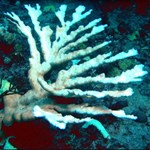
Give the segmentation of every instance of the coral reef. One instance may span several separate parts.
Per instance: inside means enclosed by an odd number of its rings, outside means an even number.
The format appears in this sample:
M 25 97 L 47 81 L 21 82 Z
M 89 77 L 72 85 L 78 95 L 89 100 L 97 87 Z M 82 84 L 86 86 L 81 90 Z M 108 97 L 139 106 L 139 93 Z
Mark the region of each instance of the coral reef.
M 94 90 L 85 90 L 78 88 L 80 86 L 93 83 L 98 84 L 109 84 L 107 83 L 115 84 L 142 81 L 141 77 L 148 73 L 143 70 L 144 65 L 140 64 L 135 66 L 129 70 L 124 71 L 120 75 L 113 77 L 106 77 L 104 72 L 94 77 L 90 76 L 82 76 L 83 73 L 91 69 L 99 66 L 105 64 L 109 65 L 111 63 L 123 59 L 137 55 L 138 51 L 133 48 L 125 52 L 121 52 L 115 55 L 111 52 L 103 54 L 99 54 L 93 58 L 78 64 L 74 64 L 67 69 L 62 67 L 64 64 L 75 59 L 80 59 L 97 51 L 111 42 L 112 41 L 106 41 L 93 47 L 89 46 L 86 48 L 83 46 L 76 50 L 71 49 L 84 42 L 87 42 L 89 38 L 103 31 L 107 25 L 100 25 L 101 18 L 90 21 L 87 25 L 81 25 L 72 31 L 72 26 L 77 23 L 86 18 L 91 14 L 92 10 L 85 11 L 85 7 L 81 5 L 77 7 L 72 15 L 72 21 L 65 21 L 65 17 L 67 8 L 67 5 L 60 6 L 59 10 L 55 13 L 60 22 L 61 25 L 57 25 L 55 33 L 49 26 L 41 27 L 38 18 L 41 16 L 42 12 L 38 3 L 35 8 L 29 5 L 25 5 L 34 27 L 35 32 L 39 37 L 41 47 L 38 47 L 36 43 L 36 38 L 33 36 L 31 27 L 27 25 L 14 13 L 5 13 L 10 18 L 12 23 L 14 23 L 27 38 L 29 44 L 31 57 L 29 58 L 30 66 L 28 74 L 28 78 L 32 88 L 23 95 L 19 94 L 12 94 L 4 96 L 4 111 L 1 109 L 1 118 L 5 124 L 10 125 L 15 121 L 23 121 L 35 119 L 37 117 L 44 117 L 53 125 L 61 129 L 65 129 L 68 122 L 69 123 L 74 123 L 87 122 L 84 127 L 90 124 L 100 127 L 100 130 L 105 138 L 109 138 L 109 135 L 98 121 L 93 119 L 91 115 L 99 115 L 110 114 L 119 117 L 124 118 L 137 119 L 137 117 L 133 115 L 126 115 L 124 110 L 113 110 L 99 106 L 91 106 L 87 103 L 79 104 L 68 104 L 68 105 L 56 103 L 54 99 L 51 98 L 51 95 L 67 97 L 89 97 L 102 98 L 108 96 L 115 97 L 130 96 L 134 93 L 131 87 L 123 90 L 104 90 L 100 91 Z M 44 76 L 59 66 L 63 68 L 58 72 L 56 81 L 51 81 L 51 79 L 46 80 Z M 90 115 L 89 117 L 78 118 L 72 115 L 74 113 Z M 52 35 L 56 36 L 54 40 L 51 40 Z M 64 113 L 68 115 L 61 115 Z M 77 35 L 82 35 L 81 37 Z

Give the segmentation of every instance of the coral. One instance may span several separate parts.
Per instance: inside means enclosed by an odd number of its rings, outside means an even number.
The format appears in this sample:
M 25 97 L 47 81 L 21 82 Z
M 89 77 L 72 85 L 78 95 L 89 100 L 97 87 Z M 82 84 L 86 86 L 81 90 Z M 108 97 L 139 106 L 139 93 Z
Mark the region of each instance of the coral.
M 117 67 L 114 67 L 110 69 L 107 75 L 108 77 L 112 77 L 119 76 L 121 74 L 121 70 Z
M 52 95 L 66 97 L 91 97 L 102 98 L 108 96 L 115 97 L 130 96 L 134 93 L 131 87 L 123 90 L 105 90 L 101 91 L 84 89 L 79 88 L 79 86 L 93 83 L 98 84 L 116 84 L 120 83 L 125 84 L 125 83 L 141 81 L 141 77 L 148 73 L 143 70 L 144 64 L 136 65 L 132 68 L 123 72 L 119 75 L 114 77 L 106 77 L 104 72 L 94 77 L 86 75 L 87 76 L 82 77 L 83 73 L 104 64 L 107 65 L 115 61 L 138 55 L 138 51 L 133 48 L 125 52 L 121 52 L 113 56 L 111 52 L 103 54 L 99 54 L 92 58 L 78 64 L 76 63 L 71 66 L 67 69 L 62 65 L 75 59 L 80 59 L 88 56 L 94 52 L 99 51 L 99 49 L 111 43 L 111 41 L 106 41 L 93 47 L 89 46 L 74 50 L 71 49 L 82 43 L 87 42 L 89 38 L 103 31 L 108 25 L 100 25 L 101 18 L 90 21 L 87 25 L 81 25 L 72 31 L 72 26 L 86 18 L 91 14 L 92 10 L 85 11 L 85 7 L 81 5 L 77 7 L 72 15 L 72 20 L 65 21 L 65 17 L 67 8 L 67 5 L 61 5 L 59 9 L 55 14 L 59 20 L 61 25 L 56 26 L 56 33 L 48 26 L 41 27 L 38 18 L 41 16 L 42 12 L 38 3 L 35 8 L 29 5 L 25 5 L 34 27 L 35 31 L 39 37 L 41 48 L 37 47 L 36 40 L 32 34 L 32 30 L 30 26 L 24 24 L 24 22 L 14 13 L 5 13 L 27 38 L 30 49 L 30 56 L 29 60 L 30 64 L 30 68 L 28 74 L 28 78 L 32 88 L 23 95 L 19 94 L 12 94 L 4 96 L 4 112 L 1 111 L 1 117 L 6 125 L 10 125 L 15 121 L 24 121 L 34 119 L 37 117 L 43 117 L 49 121 L 53 125 L 61 129 L 65 129 L 68 123 L 77 123 L 84 122 L 88 123 L 87 126 L 91 124 L 98 128 L 102 133 L 105 138 L 109 138 L 109 135 L 98 121 L 93 121 L 92 115 L 99 115 L 110 114 L 119 117 L 124 118 L 137 119 L 137 117 L 133 115 L 126 115 L 124 110 L 112 110 L 108 108 L 104 108 L 103 106 L 91 106 L 87 103 L 79 104 L 59 104 L 51 97 Z M 62 68 L 58 72 L 56 81 L 47 80 L 44 75 L 48 75 L 53 70 L 58 67 Z M 87 117 L 80 118 L 75 117 L 72 113 L 86 114 Z M 56 36 L 54 40 L 50 40 L 52 36 Z M 77 36 L 82 33 L 81 37 Z
M 55 6 L 53 4 L 49 4 L 51 5 L 46 6 L 43 8 L 43 12 L 55 12 Z
M 10 82 L 9 82 L 6 80 L 1 80 L 0 85 L 0 95 L 9 90 L 10 86 L 11 86 Z
M 136 62 L 132 59 L 126 59 L 124 60 L 120 60 L 118 63 L 119 68 L 123 71 L 124 71 L 131 68 L 132 66 L 136 65 Z

